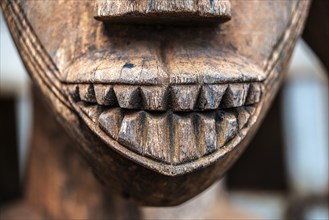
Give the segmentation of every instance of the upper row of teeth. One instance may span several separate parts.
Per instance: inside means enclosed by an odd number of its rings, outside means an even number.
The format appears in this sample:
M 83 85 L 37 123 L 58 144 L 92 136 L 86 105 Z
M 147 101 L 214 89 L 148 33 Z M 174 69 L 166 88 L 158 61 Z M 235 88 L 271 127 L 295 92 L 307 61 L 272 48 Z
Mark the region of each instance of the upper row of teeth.
M 170 109 L 174 111 L 210 110 L 212 110 L 223 108 L 231 108 L 254 104 L 259 102 L 261 98 L 263 87 L 261 83 L 235 83 L 233 84 L 218 84 L 196 85 L 182 85 L 160 86 L 144 86 L 122 85 L 90 84 L 82 84 L 70 85 L 71 94 L 76 101 L 84 101 L 84 102 L 106 106 L 120 107 L 126 109 L 138 109 L 156 111 L 164 111 Z

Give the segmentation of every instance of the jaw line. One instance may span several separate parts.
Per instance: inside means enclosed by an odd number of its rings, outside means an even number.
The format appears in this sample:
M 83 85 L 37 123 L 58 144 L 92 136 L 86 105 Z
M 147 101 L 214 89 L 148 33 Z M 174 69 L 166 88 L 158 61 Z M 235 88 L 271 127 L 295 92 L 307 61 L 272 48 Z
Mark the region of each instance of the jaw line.
M 52 80 L 47 80 L 47 87 L 42 87 L 42 92 L 47 93 L 44 91 L 51 91 L 51 98 L 52 100 L 59 99 L 60 101 L 65 107 L 66 108 L 74 110 L 79 113 L 80 117 L 84 117 L 81 115 L 83 115 L 82 111 L 78 109 L 73 105 L 73 101 L 68 99 L 71 99 L 67 97 L 66 96 L 65 98 L 66 94 L 62 94 L 62 90 L 66 88 L 61 88 L 61 84 L 62 82 L 60 78 L 58 73 L 54 73 L 54 69 L 57 70 L 57 68 L 53 66 L 53 62 L 48 65 L 42 66 L 42 68 L 36 72 L 38 72 L 38 75 L 34 76 L 38 81 L 38 83 L 43 82 L 40 78 L 46 78 L 48 77 Z M 274 53 L 273 57 L 269 59 L 270 64 L 265 66 L 270 67 L 264 72 L 270 72 L 270 71 L 277 61 L 276 61 L 278 56 L 275 55 L 281 53 Z M 250 128 L 256 126 L 253 126 L 257 118 L 257 116 L 261 110 L 261 105 L 258 105 L 256 112 L 252 117 L 251 119 Z M 107 141 L 103 139 L 109 145 L 114 146 L 115 150 L 119 152 L 120 150 L 115 149 L 120 145 L 115 141 L 112 139 L 111 141 L 110 137 Z M 275 95 L 271 94 L 267 95 L 266 93 L 266 100 L 267 102 L 265 106 L 265 110 L 267 108 L 269 104 L 268 99 L 271 99 L 268 97 L 272 97 Z M 143 164 L 144 157 L 141 157 L 141 160 L 138 162 L 136 158 L 138 157 L 138 154 L 135 159 L 131 157 L 132 162 L 133 161 L 137 161 L 139 164 Z M 27 54 L 35 54 L 30 51 L 34 51 L 33 48 L 27 48 L 23 47 L 25 51 L 30 52 Z M 275 93 L 277 89 L 268 88 L 269 93 Z M 37 66 L 35 65 L 29 64 L 29 68 L 32 70 L 36 71 L 34 66 Z M 276 47 L 276 51 L 280 51 L 281 49 L 281 42 Z M 299 19 L 298 15 L 296 20 L 295 18 L 293 23 L 292 21 L 292 25 L 295 25 Z M 54 83 L 54 79 L 55 77 L 55 82 L 57 82 L 56 87 L 56 91 L 53 91 Z M 287 28 L 288 31 L 285 32 L 284 36 L 287 34 L 289 37 L 291 30 Z M 173 173 L 174 173 L 178 174 L 183 172 L 177 171 L 174 167 Z M 155 166 L 147 164 L 145 166 L 150 168 L 155 167 Z M 88 119 L 85 119 L 87 120 L 83 120 L 91 127 L 92 127 L 91 123 L 87 123 Z M 161 171 L 156 171 L 162 169 L 152 169 L 155 171 L 165 173 Z M 275 80 L 279 81 L 278 78 L 280 77 L 274 77 Z M 23 19 L 16 19 L 15 22 L 20 20 L 22 20 L 26 21 Z M 129 155 L 127 156 L 127 154 L 122 154 L 126 157 L 130 157 Z M 48 57 L 46 53 L 45 55 L 41 57 Z M 217 159 L 225 155 L 223 154 L 219 157 L 217 157 Z M 23 54 L 23 56 L 26 59 L 27 56 Z M 297 9 L 301 9 L 301 7 L 296 7 Z M 278 83 L 275 83 L 276 87 L 277 87 Z M 170 175 L 170 172 L 166 172 L 169 173 L 166 175 Z M 282 37 L 282 39 L 285 39 L 286 37 Z M 57 77 L 58 75 L 58 81 L 56 81 Z M 215 159 L 214 158 L 213 162 L 217 160 Z M 296 28 L 292 29 L 295 30 Z M 28 27 L 27 30 L 29 30 Z M 29 40 L 29 38 L 26 39 Z M 57 111 L 59 111 L 58 108 Z M 284 42 L 283 40 L 281 41 Z M 25 46 L 27 45 L 22 45 Z M 54 68 L 49 68 L 52 67 Z M 48 89 L 51 88 L 53 89 Z
M 113 150 L 117 152 L 127 158 L 149 169 L 161 174 L 168 176 L 177 176 L 189 173 L 202 168 L 209 166 L 224 157 L 228 154 L 234 149 L 239 146 L 240 142 L 247 136 L 249 130 L 254 126 L 261 111 L 262 107 L 262 102 L 256 104 L 255 110 L 252 115 L 251 115 L 246 127 L 243 128 L 237 132 L 235 136 L 227 143 L 223 147 L 212 153 L 199 158 L 193 161 L 188 162 L 179 164 L 167 164 L 139 154 L 123 145 L 111 137 L 107 134 L 89 117 L 84 113 L 82 108 L 76 104 L 74 100 L 70 96 L 69 100 L 74 109 L 88 126 L 92 132 L 96 134 L 105 144 Z

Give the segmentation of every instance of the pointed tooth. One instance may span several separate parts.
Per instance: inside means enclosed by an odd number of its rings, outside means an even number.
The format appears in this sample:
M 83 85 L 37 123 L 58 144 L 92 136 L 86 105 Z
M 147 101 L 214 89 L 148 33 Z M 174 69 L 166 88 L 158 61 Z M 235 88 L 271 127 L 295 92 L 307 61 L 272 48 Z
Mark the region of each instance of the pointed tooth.
M 102 110 L 101 106 L 97 105 L 92 105 L 85 103 L 82 102 L 80 108 L 81 106 L 82 111 L 94 122 L 97 122 L 98 119 L 100 114 L 101 114 Z
M 237 118 L 239 129 L 241 130 L 247 123 L 248 122 L 251 115 L 250 114 L 244 107 L 240 107 L 235 110 L 237 113 Z
M 230 84 L 227 89 L 222 99 L 221 106 L 223 108 L 231 108 L 236 107 L 243 106 L 245 102 L 249 86 L 248 84 Z
M 212 152 L 216 150 L 217 142 L 216 126 L 215 115 L 213 114 L 198 114 L 200 113 L 196 114 L 197 119 L 198 139 L 199 148 L 202 153 L 202 155 L 211 153 Z
M 101 128 L 103 130 L 111 137 L 116 140 L 118 137 L 118 135 L 123 118 L 123 113 L 121 108 L 113 108 L 102 113 L 99 117 L 98 121 Z
M 129 86 L 117 85 L 119 86 L 114 86 L 114 91 L 116 95 L 119 105 L 121 108 L 132 109 L 140 109 L 142 105 L 142 101 L 140 91 L 141 90 L 137 87 L 139 86 Z
M 263 85 L 260 83 L 251 83 L 250 86 L 248 94 L 246 100 L 246 104 L 248 105 L 258 103 L 260 101 L 263 89 Z
M 227 85 L 224 85 L 218 84 L 216 85 L 205 85 L 202 87 L 198 103 L 198 108 L 204 110 L 217 109 L 225 92 L 227 88 Z
M 95 94 L 97 102 L 99 105 L 112 106 L 118 106 L 118 104 L 113 88 L 114 87 L 110 85 L 96 84 L 95 83 L 94 88 Z
M 177 111 L 182 111 L 193 110 L 199 94 L 200 86 L 196 85 L 179 85 L 175 86 L 172 86 L 172 93 L 173 109 Z
M 192 117 L 186 116 L 181 116 L 177 114 L 173 114 L 174 140 L 174 149 L 173 162 L 176 163 L 188 162 L 198 158 L 198 157 L 200 153 L 198 148 L 197 147 L 194 129 L 195 129 L 193 123 Z
M 248 114 L 253 115 L 255 113 L 256 109 L 255 107 L 247 106 L 244 108 L 250 113 Z
M 96 103 L 96 98 L 94 89 L 92 84 L 83 84 L 79 85 L 79 91 L 80 99 L 83 101 L 91 103 Z
M 236 135 L 238 130 L 238 125 L 236 117 L 233 113 L 221 111 L 219 111 L 217 117 L 216 129 L 217 131 L 217 144 L 218 148 L 222 147 L 223 146 L 230 140 L 234 137 L 235 133 Z
M 167 95 L 168 87 L 164 86 L 145 86 L 141 87 L 141 93 L 143 98 L 144 104 L 144 108 L 148 110 L 157 110 L 161 111 L 166 110 L 167 105 L 166 100 L 167 102 Z
M 145 112 L 136 112 L 138 113 L 134 113 L 126 115 L 125 116 L 122 122 L 118 137 L 118 142 L 135 151 L 141 154 L 143 153 L 143 150 L 142 141 L 144 124 Z
M 147 125 L 146 133 L 146 137 L 145 150 L 144 154 L 150 157 L 154 158 L 158 160 L 163 161 L 170 163 L 171 162 L 169 129 L 168 115 L 167 114 L 159 116 L 154 116 L 150 114 L 146 114 L 146 127 Z
M 67 88 L 69 94 L 72 98 L 74 102 L 77 102 L 81 100 L 80 98 L 79 91 L 79 86 L 76 84 L 71 84 L 73 85 L 68 85 Z

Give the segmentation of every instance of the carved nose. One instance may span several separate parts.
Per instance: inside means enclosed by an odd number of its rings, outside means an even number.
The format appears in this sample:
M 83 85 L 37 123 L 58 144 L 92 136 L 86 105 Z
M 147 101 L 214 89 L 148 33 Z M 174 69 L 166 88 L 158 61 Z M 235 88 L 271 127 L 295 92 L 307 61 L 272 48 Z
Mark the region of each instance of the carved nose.
M 156 24 L 181 24 L 179 23 L 188 24 L 192 24 L 221 23 L 230 20 L 231 16 L 231 7 L 230 0 L 96 0 L 94 17 L 98 20 L 106 22 L 119 23 L 133 23 Z

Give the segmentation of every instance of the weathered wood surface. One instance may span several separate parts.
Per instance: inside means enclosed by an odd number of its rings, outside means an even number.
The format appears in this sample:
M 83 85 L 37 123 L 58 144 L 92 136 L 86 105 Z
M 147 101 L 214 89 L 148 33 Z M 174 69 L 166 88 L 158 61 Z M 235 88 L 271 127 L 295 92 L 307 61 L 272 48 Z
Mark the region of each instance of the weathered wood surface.
M 12 203 L 6 206 L 1 206 L 0 215 L 2 220 L 32 219 L 33 220 L 56 219 L 84 219 L 101 220 L 108 219 L 112 220 L 165 219 L 189 219 L 193 218 L 204 219 L 232 219 L 257 218 L 244 211 L 234 206 L 226 199 L 223 182 L 217 183 L 209 190 L 193 201 L 182 206 L 171 208 L 138 207 L 122 198 L 111 189 L 104 187 L 92 174 L 92 170 L 74 147 L 76 140 L 72 140 L 62 129 L 61 125 L 55 121 L 51 123 L 54 113 L 50 111 L 49 106 L 45 106 L 44 97 L 40 97 L 36 89 L 33 98 L 34 107 L 32 136 L 31 141 L 26 176 L 27 181 L 23 198 Z
M 6 206 L 1 208 L 0 212 L 1 220 L 26 219 L 40 220 L 45 219 L 119 219 L 117 220 L 141 219 L 141 213 L 138 207 L 128 202 L 116 193 L 112 189 L 103 187 L 101 183 L 95 178 L 90 168 L 74 146 L 76 141 L 69 138 L 67 133 L 62 132 L 62 127 L 57 121 L 52 121 L 54 114 L 49 107 L 45 105 L 44 97 L 42 97 L 38 90 L 34 90 L 33 101 L 33 126 L 26 175 L 26 184 L 23 199 L 17 201 L 15 205 Z
M 231 17 L 231 7 L 229 0 L 177 0 L 173 1 L 161 0 L 96 0 L 94 16 L 98 20 L 116 23 L 156 23 L 169 24 L 188 23 L 190 26 L 196 23 L 201 24 L 205 22 L 223 22 L 228 21 Z
M 303 26 L 310 1 L 231 1 L 232 20 L 222 25 L 208 26 L 133 26 L 104 24 L 94 19 L 93 5 L 91 1 L 68 1 L 64 2 L 50 1 L 2 1 L 1 5 L 17 45 L 33 79 L 47 98 L 58 117 L 74 138 L 80 141 L 79 147 L 93 168 L 94 172 L 105 185 L 116 189 L 137 202 L 150 205 L 175 205 L 187 200 L 204 190 L 225 173 L 243 151 L 252 136 L 275 95 L 296 40 Z

